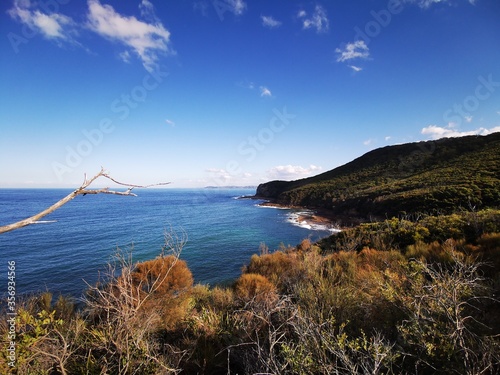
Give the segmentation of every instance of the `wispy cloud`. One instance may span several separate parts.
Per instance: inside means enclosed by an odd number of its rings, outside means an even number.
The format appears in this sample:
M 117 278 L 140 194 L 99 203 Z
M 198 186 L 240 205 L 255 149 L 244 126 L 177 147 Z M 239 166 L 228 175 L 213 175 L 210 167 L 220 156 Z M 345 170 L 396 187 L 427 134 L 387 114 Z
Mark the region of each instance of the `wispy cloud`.
M 275 19 L 271 16 L 261 16 L 262 24 L 264 26 L 270 28 L 276 28 L 282 25 L 282 22 L 279 21 Z
M 219 181 L 224 181 L 224 183 L 226 183 L 232 179 L 232 175 L 226 170 L 225 169 L 213 168 L 210 168 L 206 169 L 206 172 L 210 173 L 211 176 Z
M 122 61 L 126 63 L 130 63 L 130 57 L 131 59 L 130 52 L 127 50 L 120 53 L 119 56 Z
M 98 34 L 112 41 L 118 42 L 124 45 L 135 53 L 141 60 L 145 69 L 151 72 L 157 67 L 158 61 L 158 54 L 172 52 L 170 45 L 170 32 L 159 22 L 149 23 L 138 20 L 135 16 L 124 16 L 118 13 L 109 5 L 103 5 L 97 0 L 88 0 L 89 9 L 88 16 L 88 27 Z M 149 12 L 150 17 L 153 17 L 153 11 L 152 4 L 148 1 L 143 0 L 141 4 L 142 12 Z
M 13 6 L 7 13 L 14 19 L 26 25 L 30 28 L 40 33 L 43 37 L 59 42 L 63 42 L 77 43 L 72 37 L 77 34 L 76 27 L 76 23 L 69 17 L 56 12 L 48 14 L 44 13 L 39 10 L 28 0 L 23 1 L 19 0 L 15 0 Z
M 366 59 L 370 56 L 369 49 L 364 40 L 358 40 L 347 44 L 343 50 L 339 48 L 335 50 L 338 55 L 337 62 L 343 62 L 354 59 Z
M 356 66 L 352 65 L 347 65 L 355 72 L 359 72 L 363 70 L 361 67 Z
M 224 8 L 231 12 L 235 15 L 239 15 L 243 14 L 247 7 L 246 3 L 242 0 L 224 0 L 223 3 Z
M 432 6 L 432 5 L 441 3 L 442 4 L 448 4 L 454 1 L 452 0 L 404 0 L 404 2 L 408 3 L 412 3 L 416 4 L 420 7 L 426 9 Z M 476 1 L 477 0 L 467 0 L 471 5 L 475 5 Z
M 266 86 L 262 85 L 258 86 L 258 85 L 251 81 L 243 81 L 236 84 L 244 89 L 253 90 L 258 88 L 261 97 L 273 97 L 273 95 L 270 89 Z
M 267 176 L 271 179 L 290 180 L 302 178 L 311 176 L 320 173 L 323 167 L 312 165 L 307 167 L 288 165 L 274 167 L 267 171 Z
M 329 22 L 326 11 L 322 6 L 316 5 L 315 9 L 312 15 L 310 17 L 305 10 L 301 10 L 297 13 L 297 17 L 302 20 L 303 29 L 309 29 L 311 28 L 316 29 L 316 33 L 323 33 L 328 31 L 329 27 Z
M 268 88 L 264 86 L 260 86 L 260 92 L 261 92 L 260 96 L 263 97 L 272 97 L 272 93 L 271 92 Z
M 165 119 L 165 123 L 171 126 L 171 127 L 175 127 L 176 123 L 175 125 L 175 122 L 169 119 Z
M 429 138 L 434 139 L 444 138 L 451 137 L 458 137 L 470 135 L 486 135 L 497 132 L 500 132 L 500 126 L 498 126 L 488 129 L 481 127 L 477 129 L 468 131 L 461 131 L 457 129 L 453 124 L 446 127 L 440 127 L 436 125 L 430 125 L 426 127 L 421 130 L 421 134 L 429 136 Z
M 254 82 L 245 80 L 246 81 L 242 81 L 235 84 L 241 88 L 253 90 L 255 87 L 255 86 Z
M 139 3 L 139 8 L 141 15 L 141 17 L 150 21 L 150 22 L 159 23 L 160 21 L 156 15 L 155 9 L 153 4 L 148 0 L 142 0 L 140 4 Z

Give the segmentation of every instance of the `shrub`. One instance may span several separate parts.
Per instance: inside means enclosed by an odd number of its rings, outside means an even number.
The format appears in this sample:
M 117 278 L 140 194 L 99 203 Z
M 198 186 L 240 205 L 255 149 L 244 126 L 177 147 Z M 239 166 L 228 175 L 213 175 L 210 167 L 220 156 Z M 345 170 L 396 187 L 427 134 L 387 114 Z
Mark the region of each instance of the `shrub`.
M 273 253 L 261 255 L 262 256 L 252 255 L 249 265 L 245 268 L 244 272 L 248 273 L 257 274 L 264 276 L 275 285 L 279 288 L 281 292 L 287 292 L 291 285 L 295 284 L 301 276 L 302 272 L 302 267 L 299 254 L 296 252 L 290 252 L 285 253 L 281 251 L 277 251 Z
M 142 310 L 146 313 L 152 310 L 159 314 L 163 325 L 166 327 L 173 327 L 183 319 L 189 307 L 189 296 L 193 283 L 193 277 L 185 261 L 180 260 L 174 256 L 164 256 L 151 260 L 137 264 L 132 274 L 133 286 L 145 296 L 149 294 L 148 299 L 143 305 Z
M 245 273 L 238 279 L 235 285 L 235 292 L 236 296 L 244 301 L 254 300 L 258 302 L 276 298 L 276 286 L 265 277 L 259 274 L 249 273 Z

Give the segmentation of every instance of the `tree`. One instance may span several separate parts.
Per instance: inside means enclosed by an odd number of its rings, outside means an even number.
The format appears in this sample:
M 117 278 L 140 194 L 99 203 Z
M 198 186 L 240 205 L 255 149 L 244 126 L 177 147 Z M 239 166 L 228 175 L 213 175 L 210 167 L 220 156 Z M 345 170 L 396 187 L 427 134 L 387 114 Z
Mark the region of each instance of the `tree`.
M 101 167 L 101 171 L 88 180 L 85 174 L 84 181 L 81 186 L 51 206 L 35 215 L 20 221 L 4 226 L 0 226 L 0 234 L 15 230 L 35 223 L 42 218 L 53 212 L 79 195 L 94 194 L 110 194 L 126 196 L 135 196 L 137 195 L 131 192 L 133 188 L 146 188 L 154 186 L 166 185 L 170 183 L 160 183 L 144 186 L 119 182 L 114 179 Z M 100 177 L 106 178 L 117 184 L 129 188 L 125 191 L 115 191 L 108 188 L 96 189 L 87 189 L 92 183 Z

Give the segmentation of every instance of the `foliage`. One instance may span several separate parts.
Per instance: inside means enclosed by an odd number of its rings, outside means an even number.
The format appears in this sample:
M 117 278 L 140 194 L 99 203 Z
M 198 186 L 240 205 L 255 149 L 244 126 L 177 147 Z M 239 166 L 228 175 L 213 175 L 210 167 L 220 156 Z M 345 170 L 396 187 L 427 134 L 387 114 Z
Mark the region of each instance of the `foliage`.
M 500 210 L 488 209 L 475 212 L 469 212 L 465 211 L 448 215 L 418 215 L 415 220 L 409 220 L 409 217 L 403 218 L 392 218 L 377 222 L 365 223 L 342 231 L 318 242 L 318 245 L 323 253 L 333 252 L 342 250 L 359 251 L 365 247 L 371 247 L 380 250 L 396 249 L 404 252 L 409 246 L 424 242 L 435 242 L 442 243 L 448 239 L 463 240 L 475 245 L 484 233 L 500 232 Z
M 485 137 L 472 136 L 406 144 L 386 147 L 374 150 L 347 164 L 316 176 L 291 182 L 279 181 L 268 182 L 259 186 L 256 195 L 286 205 L 312 207 L 329 209 L 339 217 L 349 217 L 358 216 L 365 219 L 389 217 L 420 212 L 424 211 L 429 214 L 448 214 L 473 207 L 477 209 L 496 208 L 500 207 L 500 133 L 494 133 Z
M 158 258 L 140 263 L 133 263 L 130 252 L 119 252 L 105 277 L 97 285 L 89 287 L 82 309 L 76 311 L 72 302 L 61 297 L 54 301 L 51 294 L 43 294 L 19 305 L 16 328 L 17 359 L 15 371 L 7 366 L 5 349 L 0 354 L 0 372 L 23 374 L 197 374 L 413 374 L 494 374 L 500 372 L 500 303 L 496 297 L 500 291 L 500 231 L 488 232 L 488 228 L 498 228 L 498 211 L 476 211 L 439 217 L 423 216 L 414 221 L 404 218 L 364 224 L 315 244 L 306 239 L 294 248 L 282 247 L 274 252 L 267 250 L 253 256 L 239 278 L 229 287 L 195 285 L 186 263 L 179 259 L 180 243 L 171 255 L 161 254 Z M 7 345 L 8 325 L 2 320 L 0 330 L 3 345 Z

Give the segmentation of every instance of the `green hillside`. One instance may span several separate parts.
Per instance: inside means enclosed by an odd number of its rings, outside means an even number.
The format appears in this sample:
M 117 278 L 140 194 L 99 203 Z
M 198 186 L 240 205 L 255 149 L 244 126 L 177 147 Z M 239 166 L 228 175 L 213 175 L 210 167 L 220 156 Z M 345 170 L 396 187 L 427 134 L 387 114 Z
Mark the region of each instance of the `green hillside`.
M 462 209 L 494 207 L 500 207 L 500 132 L 485 136 L 471 136 L 405 144 L 380 148 L 369 152 L 349 163 L 314 177 L 293 181 L 272 181 L 258 186 L 256 195 L 280 204 L 329 209 L 335 214 L 366 218 L 377 218 L 417 212 L 434 213 L 449 213 Z

